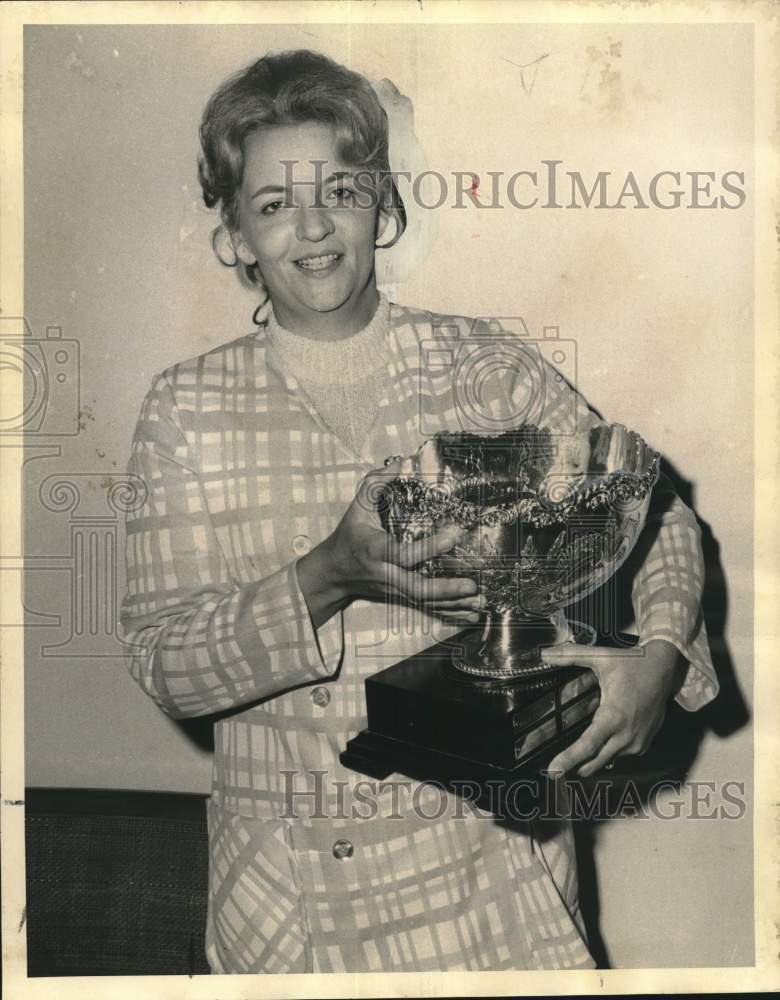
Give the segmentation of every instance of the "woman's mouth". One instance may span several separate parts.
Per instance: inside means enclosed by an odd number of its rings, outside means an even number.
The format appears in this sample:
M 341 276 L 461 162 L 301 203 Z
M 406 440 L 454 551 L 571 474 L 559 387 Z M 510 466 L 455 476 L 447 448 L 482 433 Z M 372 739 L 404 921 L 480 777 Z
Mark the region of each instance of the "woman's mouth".
M 313 256 L 309 256 L 296 260 L 295 263 L 298 268 L 306 271 L 315 272 L 325 271 L 333 267 L 342 259 L 342 255 L 338 253 L 330 253 L 328 254 Z

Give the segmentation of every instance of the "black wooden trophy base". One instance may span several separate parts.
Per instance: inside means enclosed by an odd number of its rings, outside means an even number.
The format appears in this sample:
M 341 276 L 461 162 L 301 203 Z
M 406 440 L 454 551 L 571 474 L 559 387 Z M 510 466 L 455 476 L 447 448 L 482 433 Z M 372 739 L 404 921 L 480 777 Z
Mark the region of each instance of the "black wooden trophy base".
M 346 767 L 381 781 L 393 773 L 454 786 L 469 785 L 469 797 L 491 809 L 521 782 L 528 793 L 539 787 L 540 771 L 588 725 L 599 702 L 599 688 L 595 675 L 587 669 L 567 668 L 534 677 L 509 681 L 489 681 L 473 678 L 456 670 L 452 664 L 453 653 L 458 653 L 460 634 L 381 671 L 366 680 L 368 727 L 348 742 L 339 759 Z

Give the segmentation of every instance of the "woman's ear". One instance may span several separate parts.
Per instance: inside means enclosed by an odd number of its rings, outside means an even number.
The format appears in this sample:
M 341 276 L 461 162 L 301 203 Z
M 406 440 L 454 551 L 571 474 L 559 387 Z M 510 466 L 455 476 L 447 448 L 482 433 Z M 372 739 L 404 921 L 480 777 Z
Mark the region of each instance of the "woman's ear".
M 390 213 L 384 208 L 380 206 L 378 211 L 376 231 L 375 240 L 378 242 L 382 237 L 387 229 L 390 219 Z
M 380 207 L 378 213 L 375 240 L 375 245 L 380 249 L 390 247 L 396 242 L 399 237 L 399 230 L 398 221 L 393 211 Z M 389 241 L 380 242 L 390 226 L 391 222 L 395 225 L 395 231 Z
M 230 233 L 230 240 L 237 258 L 249 268 L 257 263 L 257 259 L 247 244 L 240 232 L 237 230 Z

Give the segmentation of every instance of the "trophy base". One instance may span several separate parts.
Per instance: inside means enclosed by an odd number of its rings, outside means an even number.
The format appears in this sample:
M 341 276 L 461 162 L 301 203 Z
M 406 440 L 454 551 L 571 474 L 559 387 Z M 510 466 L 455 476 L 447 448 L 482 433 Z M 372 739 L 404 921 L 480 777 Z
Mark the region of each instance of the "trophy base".
M 595 675 L 587 669 L 566 668 L 533 678 L 494 681 L 472 678 L 454 668 L 452 661 L 463 654 L 464 645 L 471 637 L 469 630 L 384 670 L 366 680 L 368 727 L 349 742 L 339 758 L 344 766 L 381 781 L 396 772 L 419 780 L 437 781 L 458 790 L 458 784 L 467 783 L 472 800 L 494 812 L 509 793 L 516 794 L 519 780 L 529 783 L 526 796 L 538 790 L 539 772 L 587 726 L 599 703 L 600 692 Z

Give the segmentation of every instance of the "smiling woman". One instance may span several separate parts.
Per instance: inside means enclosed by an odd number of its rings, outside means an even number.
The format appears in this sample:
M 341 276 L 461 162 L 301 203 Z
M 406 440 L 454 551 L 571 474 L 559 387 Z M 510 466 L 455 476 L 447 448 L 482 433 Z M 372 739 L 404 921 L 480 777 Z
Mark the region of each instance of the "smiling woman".
M 316 53 L 304 51 L 263 58 L 222 85 L 208 103 L 201 128 L 202 155 L 198 166 L 206 205 L 220 205 L 223 224 L 214 235 L 228 237 L 251 282 L 264 284 L 279 320 L 291 329 L 308 330 L 309 311 L 338 313 L 318 322 L 341 337 L 365 325 L 376 310 L 377 297 L 373 282 L 375 243 L 393 216 L 397 229 L 390 246 L 399 239 L 406 225 L 405 210 L 389 168 L 386 114 L 368 81 Z M 321 285 L 290 280 L 301 275 L 339 278 Z
M 363 205 L 354 180 L 354 168 L 340 160 L 338 140 L 330 126 L 311 123 L 274 126 L 248 137 L 245 144 L 245 165 L 239 200 L 239 226 L 231 235 L 237 256 L 248 268 L 256 267 L 270 297 L 278 320 L 288 330 L 305 332 L 311 329 L 311 313 L 319 313 L 319 328 L 341 336 L 352 334 L 366 325 L 375 312 L 379 296 L 373 283 L 375 242 L 385 233 L 390 213 L 377 203 Z
M 252 333 L 166 370 L 154 380 L 137 425 L 130 468 L 147 486 L 146 502 L 128 515 L 128 588 L 121 615 L 126 640 L 136 647 L 129 669 L 147 693 L 174 718 L 226 712 L 215 725 L 216 756 L 209 815 L 210 895 L 206 953 L 214 972 L 324 972 L 537 969 L 592 966 L 579 910 L 572 834 L 569 825 L 496 825 L 470 804 L 406 781 L 409 802 L 399 801 L 397 782 L 379 785 L 368 813 L 343 814 L 344 788 L 357 794 L 358 777 L 338 761 L 343 746 L 366 725 L 364 681 L 381 663 L 397 662 L 479 620 L 482 598 L 471 580 L 425 577 L 416 566 L 456 545 L 457 533 L 449 528 L 414 543 L 395 543 L 380 527 L 374 490 L 386 456 L 412 453 L 434 431 L 485 429 L 480 417 L 511 420 L 531 369 L 545 364 L 537 423 L 559 437 L 603 423 L 559 373 L 536 358 L 479 383 L 481 411 L 463 410 L 464 382 L 480 376 L 467 363 L 471 335 L 509 337 L 507 330 L 392 303 L 377 291 L 374 250 L 401 237 L 406 216 L 388 170 L 388 119 L 368 81 L 316 53 L 300 51 L 264 57 L 225 83 L 210 100 L 203 119 L 200 173 L 206 204 L 222 212 L 217 246 L 229 245 L 248 278 L 263 289 L 265 316 Z M 602 686 L 602 704 L 588 731 L 556 761 L 560 769 L 593 773 L 621 752 L 642 753 L 660 724 L 670 696 L 692 710 L 714 697 L 717 688 L 699 610 L 703 574 L 698 529 L 690 511 L 662 481 L 656 489 L 645 561 L 634 577 L 632 594 L 644 657 L 591 649 L 587 661 Z M 452 365 L 443 372 L 420 361 L 443 329 L 448 331 Z M 559 652 L 560 663 L 577 661 L 576 648 Z

